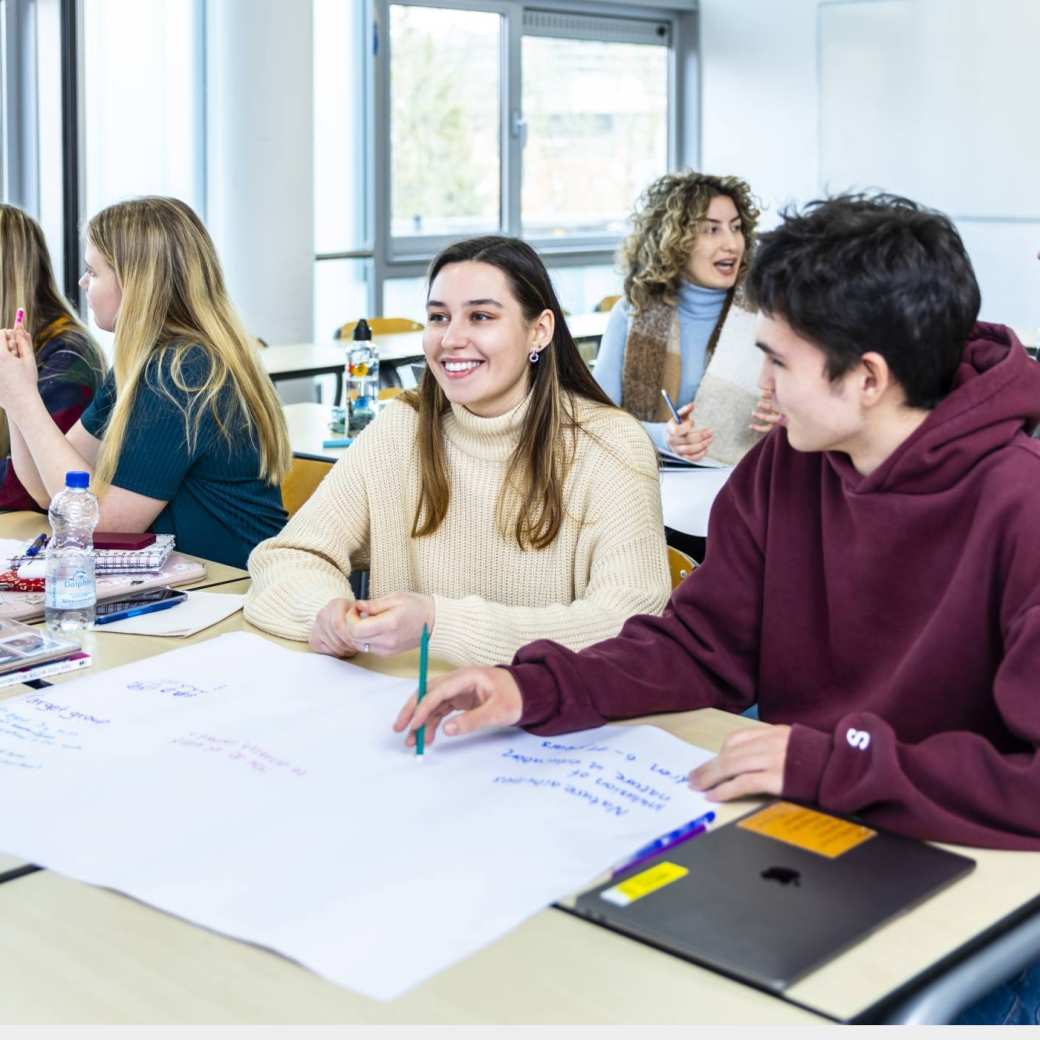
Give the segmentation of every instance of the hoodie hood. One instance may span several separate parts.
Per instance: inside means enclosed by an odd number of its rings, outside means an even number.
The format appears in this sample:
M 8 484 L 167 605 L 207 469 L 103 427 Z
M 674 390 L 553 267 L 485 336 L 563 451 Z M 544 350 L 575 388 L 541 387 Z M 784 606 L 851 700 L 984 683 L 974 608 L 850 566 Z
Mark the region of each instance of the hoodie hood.
M 951 487 L 982 459 L 1018 437 L 1028 436 L 1040 423 L 1040 364 L 1030 359 L 1013 331 L 1006 326 L 980 322 L 975 325 L 954 378 L 953 389 L 933 410 L 917 430 L 873 472 L 865 477 L 857 473 L 845 453 L 827 453 L 828 459 L 847 486 L 854 485 L 856 492 L 895 491 L 912 494 L 933 493 Z

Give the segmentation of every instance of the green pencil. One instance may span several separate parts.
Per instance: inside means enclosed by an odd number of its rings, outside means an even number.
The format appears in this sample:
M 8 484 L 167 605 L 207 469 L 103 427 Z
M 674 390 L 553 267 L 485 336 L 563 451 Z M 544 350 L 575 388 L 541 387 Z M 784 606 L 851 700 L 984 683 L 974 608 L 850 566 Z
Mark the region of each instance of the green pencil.
M 427 683 L 429 636 L 428 626 L 424 624 L 420 641 L 419 672 L 417 706 L 421 703 L 426 693 Z M 416 754 L 421 757 L 424 753 L 425 737 L 425 726 L 420 726 L 416 732 Z

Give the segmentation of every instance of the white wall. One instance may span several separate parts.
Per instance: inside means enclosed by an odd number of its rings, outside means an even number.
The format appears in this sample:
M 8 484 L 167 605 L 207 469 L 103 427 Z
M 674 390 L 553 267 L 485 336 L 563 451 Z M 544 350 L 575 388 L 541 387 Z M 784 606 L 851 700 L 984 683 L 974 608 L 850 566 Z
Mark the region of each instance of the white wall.
M 770 210 L 762 225 L 775 224 L 777 207 L 789 200 L 805 201 L 826 192 L 871 187 L 900 192 L 949 213 L 957 223 L 973 261 L 983 292 L 982 317 L 1035 332 L 1040 322 L 1040 126 L 1036 110 L 1040 3 L 1032 0 L 728 0 L 700 0 L 702 169 L 743 175 Z
M 222 260 L 230 293 L 250 332 L 274 344 L 309 341 L 313 338 L 313 100 L 311 4 L 281 0 L 222 0 L 207 5 L 207 223 Z

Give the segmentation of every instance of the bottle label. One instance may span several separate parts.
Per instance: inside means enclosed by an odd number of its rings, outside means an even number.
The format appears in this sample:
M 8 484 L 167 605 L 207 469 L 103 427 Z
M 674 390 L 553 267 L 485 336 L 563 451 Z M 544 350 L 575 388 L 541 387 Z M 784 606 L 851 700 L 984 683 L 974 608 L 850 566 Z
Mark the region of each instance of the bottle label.
M 72 610 L 85 609 L 95 605 L 96 599 L 96 590 L 94 576 L 88 569 L 77 569 L 76 571 L 48 581 L 45 588 L 45 608 L 56 610 Z

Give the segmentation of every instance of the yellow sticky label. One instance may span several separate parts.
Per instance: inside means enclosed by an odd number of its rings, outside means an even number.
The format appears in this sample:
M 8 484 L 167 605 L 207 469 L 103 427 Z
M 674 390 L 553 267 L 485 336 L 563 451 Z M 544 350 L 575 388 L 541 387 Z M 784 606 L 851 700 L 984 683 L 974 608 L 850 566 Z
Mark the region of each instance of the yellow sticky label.
M 876 832 L 866 827 L 791 803 L 779 801 L 739 822 L 739 826 L 831 859 L 837 858 L 875 836 Z
M 666 861 L 647 869 L 604 891 L 600 894 L 602 898 L 619 906 L 625 906 L 672 883 L 688 874 L 687 868 Z

